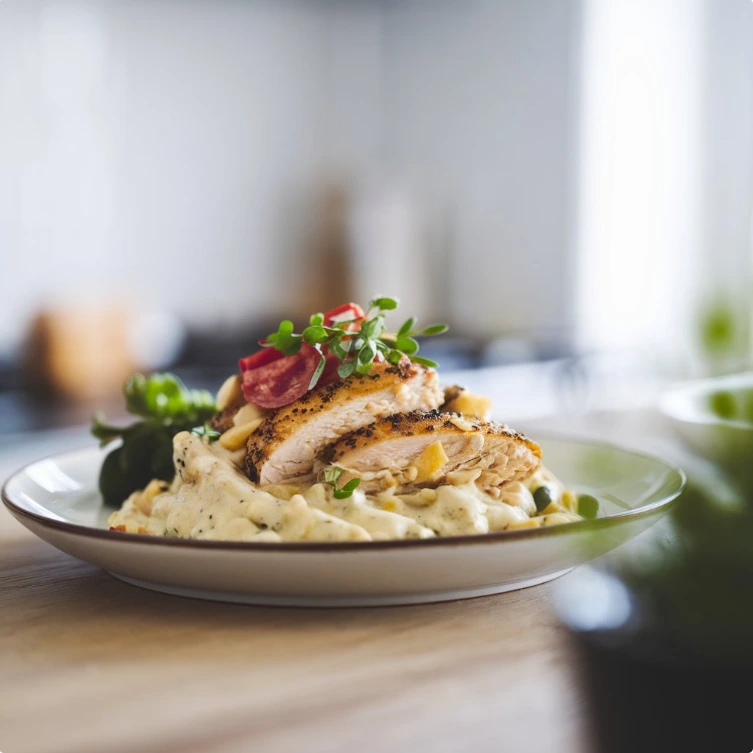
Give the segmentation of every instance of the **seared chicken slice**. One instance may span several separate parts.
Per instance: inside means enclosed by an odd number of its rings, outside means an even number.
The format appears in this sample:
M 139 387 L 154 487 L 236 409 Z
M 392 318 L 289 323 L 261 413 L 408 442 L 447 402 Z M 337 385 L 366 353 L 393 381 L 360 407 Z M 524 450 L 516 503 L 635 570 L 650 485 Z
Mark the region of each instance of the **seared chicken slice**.
M 443 399 L 436 372 L 408 362 L 395 365 L 382 362 L 372 364 L 371 372 L 366 375 L 355 374 L 344 380 L 310 392 L 292 404 L 276 409 L 249 438 L 246 465 L 247 474 L 251 480 L 262 485 L 287 483 L 302 484 L 313 481 L 313 468 L 316 458 L 324 448 L 344 435 L 391 414 L 416 410 L 426 411 L 436 408 Z
M 475 419 L 456 413 L 442 413 L 438 411 L 423 413 L 417 411 L 392 416 L 347 434 L 324 451 L 322 457 L 325 462 L 345 469 L 342 483 L 355 476 L 361 479 L 359 488 L 369 494 L 392 488 L 399 492 L 410 492 L 423 487 L 436 487 L 449 481 L 475 481 L 478 487 L 495 498 L 499 497 L 504 486 L 528 476 L 540 466 L 540 447 L 526 437 L 501 424 Z

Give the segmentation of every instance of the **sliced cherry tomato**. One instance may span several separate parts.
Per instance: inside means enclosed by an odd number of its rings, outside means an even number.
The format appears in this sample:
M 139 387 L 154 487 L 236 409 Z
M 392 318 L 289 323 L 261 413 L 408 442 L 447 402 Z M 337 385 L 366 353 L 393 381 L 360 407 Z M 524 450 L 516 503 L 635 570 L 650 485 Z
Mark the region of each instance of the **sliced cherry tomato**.
M 331 326 L 339 322 L 353 320 L 362 320 L 366 317 L 363 309 L 356 303 L 350 302 L 342 305 L 327 312 L 324 316 L 324 322 L 325 326 Z M 355 322 L 349 327 L 349 331 L 357 331 L 360 327 L 360 322 Z
M 291 356 L 284 356 L 260 366 L 243 372 L 243 392 L 247 401 L 261 407 L 271 409 L 290 404 L 304 395 L 307 391 L 312 377 L 320 360 L 319 351 L 304 342 L 299 353 Z
M 266 347 L 251 355 L 239 360 L 239 369 L 243 372 L 261 367 L 283 358 L 284 354 L 272 347 Z
M 331 353 L 325 353 L 325 366 L 315 389 L 334 383 L 340 380 L 338 369 L 341 362 L 337 356 Z

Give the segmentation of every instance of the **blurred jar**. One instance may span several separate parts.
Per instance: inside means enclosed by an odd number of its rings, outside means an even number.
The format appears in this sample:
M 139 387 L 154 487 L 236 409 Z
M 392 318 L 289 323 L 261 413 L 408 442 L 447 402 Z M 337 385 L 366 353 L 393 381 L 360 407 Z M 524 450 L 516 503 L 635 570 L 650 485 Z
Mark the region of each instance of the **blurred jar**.
M 184 327 L 176 317 L 164 311 L 138 309 L 115 303 L 102 302 L 97 304 L 63 305 L 39 312 L 33 321 L 26 344 L 24 363 L 30 386 L 77 401 L 102 399 L 119 393 L 126 378 L 136 370 L 151 371 L 169 366 L 177 356 L 185 336 Z

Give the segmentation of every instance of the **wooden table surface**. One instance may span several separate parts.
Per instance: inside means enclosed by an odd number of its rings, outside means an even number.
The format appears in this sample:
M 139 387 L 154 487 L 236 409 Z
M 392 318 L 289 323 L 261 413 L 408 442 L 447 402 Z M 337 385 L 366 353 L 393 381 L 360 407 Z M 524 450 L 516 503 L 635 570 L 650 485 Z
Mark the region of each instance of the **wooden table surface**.
M 553 615 L 550 596 L 555 583 L 506 594 L 458 602 L 410 607 L 344 610 L 275 609 L 203 602 L 154 593 L 126 585 L 36 539 L 2 509 L 0 513 L 0 752 L 5 753 L 67 752 L 84 753 L 160 753 L 260 751 L 491 751 L 581 753 L 584 749 L 584 710 L 576 688 L 567 637 Z
M 566 639 L 551 613 L 548 586 L 468 601 L 411 607 L 345 610 L 275 609 L 203 602 L 163 595 L 128 586 L 32 537 L 3 510 L 0 514 L 0 655 L 1 659 L 0 750 L 6 753 L 46 751 L 87 753 L 118 752 L 352 751 L 357 750 L 432 751 L 581 751 L 579 700 L 571 687 Z

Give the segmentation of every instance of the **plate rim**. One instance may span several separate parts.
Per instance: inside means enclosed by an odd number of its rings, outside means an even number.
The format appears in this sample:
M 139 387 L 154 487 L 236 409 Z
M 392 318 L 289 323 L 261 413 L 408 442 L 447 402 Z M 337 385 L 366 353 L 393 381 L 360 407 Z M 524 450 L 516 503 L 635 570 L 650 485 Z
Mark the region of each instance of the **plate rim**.
M 586 533 L 609 529 L 630 519 L 639 519 L 647 517 L 664 508 L 668 511 L 678 500 L 687 487 L 687 475 L 679 466 L 655 455 L 607 441 L 554 433 L 538 433 L 544 442 L 548 439 L 619 451 L 642 459 L 660 463 L 680 478 L 678 488 L 669 495 L 646 505 L 612 514 L 607 517 L 559 524 L 551 527 L 421 539 L 403 539 L 379 541 L 311 542 L 270 542 L 224 541 L 178 538 L 121 532 L 57 520 L 22 508 L 11 499 L 7 486 L 32 466 L 46 460 L 93 452 L 100 449 L 96 444 L 47 455 L 26 463 L 5 480 L 0 491 L 0 497 L 6 508 L 17 518 L 27 518 L 44 527 L 68 534 L 109 541 L 120 541 L 124 543 L 216 551 L 264 551 L 309 553 L 323 553 L 447 547 L 463 547 L 471 545 L 490 545 L 536 538 L 546 538 L 563 535 L 575 530 Z

